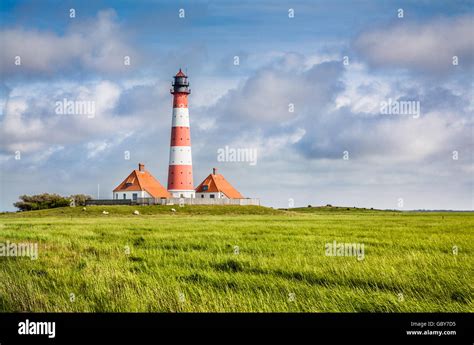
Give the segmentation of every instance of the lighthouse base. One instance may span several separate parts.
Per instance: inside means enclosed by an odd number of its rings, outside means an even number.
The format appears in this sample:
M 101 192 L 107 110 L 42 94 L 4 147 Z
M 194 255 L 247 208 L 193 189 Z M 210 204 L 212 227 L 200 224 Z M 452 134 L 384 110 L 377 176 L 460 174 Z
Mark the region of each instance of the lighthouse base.
M 168 190 L 170 194 L 171 194 L 173 198 L 195 198 L 195 191 L 193 190 Z

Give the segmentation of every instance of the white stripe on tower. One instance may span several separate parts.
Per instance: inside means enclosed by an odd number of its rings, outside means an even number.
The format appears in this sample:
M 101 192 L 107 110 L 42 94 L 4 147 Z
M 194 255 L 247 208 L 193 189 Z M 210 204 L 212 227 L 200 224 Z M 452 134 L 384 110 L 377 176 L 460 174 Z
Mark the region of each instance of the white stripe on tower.
M 189 146 L 171 146 L 170 153 L 170 157 L 169 164 L 172 165 L 188 165 L 192 166 L 192 160 L 191 147 Z
M 188 108 L 173 108 L 172 128 L 173 127 L 190 127 L 189 122 L 189 113 Z

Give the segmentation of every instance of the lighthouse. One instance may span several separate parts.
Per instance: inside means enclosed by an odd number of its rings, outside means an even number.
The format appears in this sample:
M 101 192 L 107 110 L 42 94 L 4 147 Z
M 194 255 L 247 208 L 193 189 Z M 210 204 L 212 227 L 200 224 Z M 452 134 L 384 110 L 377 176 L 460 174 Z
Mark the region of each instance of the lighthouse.
M 174 80 L 170 91 L 173 96 L 172 126 L 171 133 L 170 152 L 168 178 L 168 183 L 167 188 L 172 197 L 179 198 L 194 198 L 195 194 L 193 186 L 192 160 L 189 116 L 188 107 L 188 96 L 190 93 L 188 78 L 181 70 L 174 76 Z

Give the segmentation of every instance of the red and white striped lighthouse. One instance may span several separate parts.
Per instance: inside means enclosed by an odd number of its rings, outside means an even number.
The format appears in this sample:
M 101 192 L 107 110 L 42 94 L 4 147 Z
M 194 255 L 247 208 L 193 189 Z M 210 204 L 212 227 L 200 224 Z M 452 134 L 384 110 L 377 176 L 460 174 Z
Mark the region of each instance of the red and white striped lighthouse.
M 170 152 L 168 179 L 168 190 L 173 197 L 193 198 L 195 194 L 193 183 L 191 145 L 189 116 L 188 107 L 188 94 L 190 94 L 189 83 L 186 76 L 180 69 L 174 78 L 173 87 L 170 91 L 173 96 L 173 107 Z

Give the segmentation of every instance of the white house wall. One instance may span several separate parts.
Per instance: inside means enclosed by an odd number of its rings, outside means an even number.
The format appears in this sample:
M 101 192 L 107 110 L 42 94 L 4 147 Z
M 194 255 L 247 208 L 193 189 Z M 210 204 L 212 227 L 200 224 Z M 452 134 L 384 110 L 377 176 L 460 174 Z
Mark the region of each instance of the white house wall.
M 144 191 L 119 191 L 117 192 L 113 192 L 113 198 L 115 199 L 129 199 L 133 200 L 133 194 L 137 193 L 137 198 L 148 198 L 152 197 L 148 192 Z M 125 193 L 125 198 L 123 196 Z
M 211 198 L 211 195 L 214 195 L 214 198 L 220 199 L 223 198 L 227 198 L 224 193 L 218 192 L 202 192 L 200 193 L 196 193 L 196 198 Z

